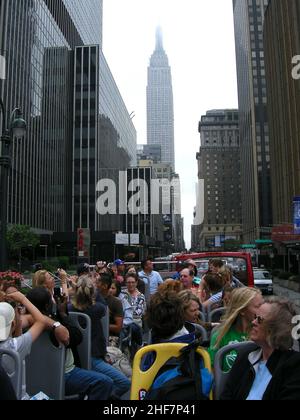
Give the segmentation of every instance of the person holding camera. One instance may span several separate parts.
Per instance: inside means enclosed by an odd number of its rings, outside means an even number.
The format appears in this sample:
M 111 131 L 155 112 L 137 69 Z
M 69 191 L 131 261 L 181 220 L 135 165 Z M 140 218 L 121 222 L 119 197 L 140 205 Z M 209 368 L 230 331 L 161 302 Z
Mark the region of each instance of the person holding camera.
M 0 328 L 0 349 L 8 349 L 13 350 L 19 353 L 23 365 L 22 374 L 22 399 L 28 399 L 28 396 L 26 392 L 25 363 L 26 356 L 30 354 L 32 343 L 37 340 L 40 335 L 46 327 L 46 325 L 44 317 L 38 309 L 20 292 L 13 292 L 15 293 L 6 294 L 6 302 L 0 302 L 0 317 L 4 323 L 3 328 Z M 15 310 L 10 303 L 23 305 L 31 316 L 33 321 L 32 325 L 26 333 L 14 338 L 13 337 L 16 326 L 16 315 Z M 7 373 L 11 373 L 14 368 L 10 360 L 3 360 L 3 367 Z
M 34 274 L 32 284 L 33 288 L 41 287 L 45 288 L 49 291 L 52 298 L 53 303 L 55 304 L 55 295 L 58 296 L 62 293 L 64 295 L 68 297 L 69 293 L 68 294 L 67 273 L 62 269 L 58 269 L 56 276 L 60 281 L 60 286 L 56 288 L 55 280 L 53 276 L 47 270 L 42 270 L 38 271 Z

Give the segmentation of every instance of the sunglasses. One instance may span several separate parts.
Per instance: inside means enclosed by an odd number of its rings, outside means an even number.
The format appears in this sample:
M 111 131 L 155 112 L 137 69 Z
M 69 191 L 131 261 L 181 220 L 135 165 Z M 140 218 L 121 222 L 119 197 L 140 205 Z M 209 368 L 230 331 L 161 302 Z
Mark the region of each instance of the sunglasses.
M 254 321 L 258 321 L 257 322 L 260 326 L 265 320 L 264 318 L 258 315 L 255 315 Z

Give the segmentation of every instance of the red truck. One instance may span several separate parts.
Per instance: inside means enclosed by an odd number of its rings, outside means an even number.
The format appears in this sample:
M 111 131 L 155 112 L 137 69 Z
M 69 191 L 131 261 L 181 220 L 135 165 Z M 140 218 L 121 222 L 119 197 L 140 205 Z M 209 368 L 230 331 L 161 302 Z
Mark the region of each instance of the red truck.
M 186 261 L 191 259 L 195 261 L 197 265 L 198 269 L 198 276 L 200 277 L 207 272 L 209 260 L 215 258 L 220 259 L 226 264 L 231 266 L 233 270 L 234 276 L 246 286 L 250 287 L 254 287 L 254 277 L 252 265 L 251 256 L 249 253 L 239 252 L 208 252 L 185 254 L 181 254 L 175 257 L 175 261 L 177 261 L 177 263 Z

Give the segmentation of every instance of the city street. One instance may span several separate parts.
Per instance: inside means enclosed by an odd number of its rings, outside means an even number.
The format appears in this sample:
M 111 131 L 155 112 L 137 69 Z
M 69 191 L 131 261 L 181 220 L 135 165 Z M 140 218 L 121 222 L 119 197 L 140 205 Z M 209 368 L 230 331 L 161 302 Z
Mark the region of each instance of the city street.
M 297 313 L 299 313 L 300 315 L 300 293 L 295 292 L 291 290 L 281 286 L 277 284 L 274 284 L 274 294 L 277 296 L 288 298 L 291 301 L 296 305 Z
M 300 400 L 300 385 L 300 0 L 126 0 L 0 0 L 0 400 L 46 399 L 123 400 L 130 397 L 131 401 L 214 400 Z

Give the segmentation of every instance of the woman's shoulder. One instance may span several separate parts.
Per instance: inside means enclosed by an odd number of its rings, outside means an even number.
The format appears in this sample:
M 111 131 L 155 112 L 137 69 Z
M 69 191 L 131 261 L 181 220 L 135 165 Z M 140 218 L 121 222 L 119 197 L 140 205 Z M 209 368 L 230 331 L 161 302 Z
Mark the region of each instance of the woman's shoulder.
M 244 332 L 238 332 L 234 326 L 231 326 L 231 327 L 224 336 L 223 338 L 227 345 L 228 344 L 232 344 L 240 342 L 247 341 L 248 337 L 248 334 Z
M 223 336 L 220 342 L 220 347 L 223 347 L 229 344 L 234 344 L 232 343 L 237 342 L 244 341 L 239 333 L 238 334 L 232 326 Z M 217 328 L 216 331 L 213 332 L 211 339 L 211 343 L 214 345 L 217 341 L 220 334 L 220 328 Z
M 128 300 L 130 299 L 130 295 L 129 295 L 128 291 L 122 291 L 119 296 L 118 299 L 122 301 L 125 300 L 129 301 Z
M 145 300 L 146 299 L 144 294 L 140 292 L 138 292 L 137 296 L 136 294 L 137 299 L 141 300 Z
M 103 303 L 98 302 L 87 308 L 88 309 L 84 312 L 88 315 L 92 317 L 98 317 L 98 316 L 102 317 L 105 315 L 106 311 L 106 307 Z

